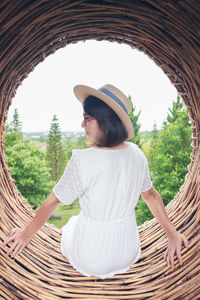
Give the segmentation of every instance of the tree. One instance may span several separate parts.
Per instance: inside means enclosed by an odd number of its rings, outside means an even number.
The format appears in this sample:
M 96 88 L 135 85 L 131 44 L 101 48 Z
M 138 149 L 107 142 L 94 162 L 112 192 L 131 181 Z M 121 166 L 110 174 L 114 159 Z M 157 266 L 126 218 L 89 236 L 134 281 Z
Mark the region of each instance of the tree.
M 177 101 L 173 103 L 172 109 L 169 108 L 166 120 L 164 121 L 162 130 L 158 134 L 156 126 L 154 126 L 153 133 L 154 137 L 151 144 L 149 155 L 149 164 L 152 182 L 156 189 L 158 190 L 162 197 L 165 205 L 166 205 L 174 198 L 180 187 L 184 182 L 184 178 L 188 170 L 187 167 L 190 161 L 190 154 L 192 149 L 191 144 L 191 126 L 187 110 L 184 109 L 179 97 L 177 97 Z M 145 202 L 140 198 L 136 208 L 136 216 L 138 224 L 142 224 L 144 221 L 149 220 L 153 217 Z
M 53 186 L 53 182 L 50 181 L 50 176 L 49 171 L 46 165 L 45 156 L 43 151 L 35 144 L 31 142 L 29 138 L 24 138 L 21 131 L 22 125 L 20 121 L 18 112 L 15 108 L 11 124 L 6 124 L 6 130 L 4 134 L 4 137 L 6 149 L 6 155 L 8 163 L 8 166 L 10 170 L 16 186 L 21 193 L 23 197 L 27 199 L 30 205 L 31 205 L 35 208 L 38 207 L 49 194 Z
M 13 115 L 13 119 L 11 125 L 13 132 L 18 132 L 22 133 L 22 124 L 20 120 L 18 111 L 15 107 Z
M 28 139 L 23 138 L 15 141 L 15 143 L 9 145 L 6 137 L 6 155 L 8 162 L 8 166 L 11 172 L 12 177 L 15 181 L 16 186 L 21 193 L 24 198 L 28 200 L 29 204 L 35 208 L 39 206 L 46 198 L 50 193 L 54 183 L 50 181 L 50 176 L 49 171 L 46 165 L 45 156 L 42 150 L 39 149 L 39 147 Z
M 183 105 L 181 101 L 181 98 L 178 94 L 176 101 L 173 101 L 172 109 L 169 108 L 169 110 L 166 121 L 165 120 L 164 125 L 168 125 L 176 121 L 178 117 L 182 114 L 183 109 Z
M 135 110 L 136 108 L 133 104 L 131 97 L 132 96 L 128 96 L 128 98 L 131 104 L 131 111 L 129 115 L 130 118 L 134 128 L 134 137 L 130 140 L 129 141 L 134 143 L 138 145 L 141 148 L 142 145 L 140 137 L 139 132 L 141 126 L 138 121 L 141 111 L 140 110 L 138 114 L 135 114 Z
M 180 187 L 184 182 L 184 178 L 188 170 L 187 167 L 190 161 L 190 154 L 192 149 L 191 144 L 191 126 L 190 121 L 187 110 L 183 106 L 180 102 L 180 97 L 177 97 L 177 101 L 173 103 L 173 107 L 169 111 L 167 118 L 167 120 L 163 123 L 163 127 L 158 138 L 156 143 L 152 147 L 150 151 L 150 159 L 149 159 L 151 174 L 153 181 L 153 183 L 156 188 L 160 192 L 163 199 L 165 205 L 170 202 L 178 191 Z
M 46 159 L 47 165 L 50 170 L 51 178 L 52 180 L 57 181 L 61 176 L 65 168 L 67 161 L 67 155 L 62 143 L 62 137 L 58 120 L 58 118 L 54 114 L 52 121 L 48 137 L 46 153 Z
M 14 145 L 16 141 L 22 139 L 23 137 L 21 129 L 22 129 L 22 124 L 19 118 L 19 114 L 17 109 L 15 109 L 13 114 L 13 118 L 10 124 L 7 123 L 5 132 L 4 137 L 6 140 L 7 145 L 11 146 L 11 144 Z

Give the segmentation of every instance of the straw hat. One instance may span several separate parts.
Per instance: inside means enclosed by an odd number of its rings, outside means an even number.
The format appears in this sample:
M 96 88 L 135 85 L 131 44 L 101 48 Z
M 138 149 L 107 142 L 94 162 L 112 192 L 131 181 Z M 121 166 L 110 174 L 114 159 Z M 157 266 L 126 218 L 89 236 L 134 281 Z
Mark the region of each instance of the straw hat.
M 88 96 L 91 95 L 96 97 L 100 99 L 113 109 L 118 116 L 122 122 L 128 134 L 128 138 L 126 139 L 130 139 L 133 138 L 134 134 L 134 129 L 131 121 L 128 115 L 130 113 L 131 109 L 131 104 L 128 98 L 117 88 L 112 85 L 108 84 L 107 84 L 102 87 L 98 89 L 95 89 L 88 86 L 82 85 L 76 85 L 74 88 L 74 93 L 75 95 L 82 104 Z

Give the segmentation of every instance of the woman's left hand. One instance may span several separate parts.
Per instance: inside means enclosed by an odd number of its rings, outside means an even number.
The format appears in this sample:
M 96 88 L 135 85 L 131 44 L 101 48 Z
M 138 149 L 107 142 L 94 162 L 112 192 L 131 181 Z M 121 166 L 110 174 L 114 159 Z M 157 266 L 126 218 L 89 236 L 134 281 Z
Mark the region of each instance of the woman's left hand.
M 176 231 L 172 234 L 168 236 L 168 247 L 166 251 L 165 250 L 164 258 L 166 261 L 168 266 L 173 267 L 174 267 L 174 259 L 175 255 L 177 256 L 179 263 L 179 265 L 182 265 L 182 261 L 181 250 L 182 245 L 184 245 L 187 249 L 189 245 L 189 243 L 186 237 L 182 234 Z

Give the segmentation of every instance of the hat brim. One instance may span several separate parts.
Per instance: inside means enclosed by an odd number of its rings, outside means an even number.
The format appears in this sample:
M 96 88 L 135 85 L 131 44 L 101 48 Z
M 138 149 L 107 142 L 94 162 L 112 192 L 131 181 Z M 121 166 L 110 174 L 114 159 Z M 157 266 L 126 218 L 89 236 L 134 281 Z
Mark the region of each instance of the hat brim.
M 88 86 L 84 85 L 76 85 L 74 88 L 74 93 L 78 100 L 82 103 L 84 102 L 86 98 L 90 95 L 94 96 L 100 99 L 106 103 L 106 104 L 112 108 L 119 117 L 123 124 L 126 130 L 128 135 L 127 139 L 132 139 L 134 135 L 134 130 L 133 125 L 129 117 L 125 111 L 111 98 L 107 95 L 100 91 Z

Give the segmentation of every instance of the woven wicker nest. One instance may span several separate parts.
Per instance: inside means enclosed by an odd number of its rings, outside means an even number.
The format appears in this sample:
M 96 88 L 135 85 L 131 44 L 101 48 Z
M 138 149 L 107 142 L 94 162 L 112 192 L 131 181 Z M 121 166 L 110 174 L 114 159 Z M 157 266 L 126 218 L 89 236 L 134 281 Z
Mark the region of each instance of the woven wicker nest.
M 199 202 L 200 196 L 200 151 L 199 147 L 200 137 L 200 69 L 199 65 L 200 55 L 200 0 L 170 0 L 143 0 L 139 1 L 133 0 L 111 0 L 103 1 L 79 0 L 71 1 L 67 0 L 53 1 L 36 0 L 32 1 L 24 0 L 13 1 L 3 0 L 0 3 L 0 33 L 1 37 L 0 68 L 0 128 L 1 132 L 0 173 L 1 178 L 0 199 L 0 239 L 4 240 L 10 230 L 14 226 L 24 226 L 30 221 L 34 214 L 30 207 L 23 201 L 15 186 L 7 166 L 3 136 L 8 109 L 17 88 L 38 63 L 43 61 L 45 57 L 68 44 L 90 39 L 113 41 L 127 44 L 144 52 L 155 61 L 165 73 L 181 95 L 188 110 L 192 122 L 193 134 L 193 150 L 191 156 L 191 162 L 184 184 L 175 198 L 168 206 L 169 215 L 175 226 L 190 239 L 190 248 L 183 251 L 184 264 L 181 269 L 176 262 L 174 270 L 169 269 L 163 260 L 163 253 L 166 246 L 166 237 L 154 219 L 140 227 L 141 240 L 143 251 L 141 259 L 137 264 L 133 265 L 129 271 L 121 275 L 115 275 L 112 279 L 101 280 L 96 277 L 86 277 L 74 270 L 71 266 L 62 256 L 59 248 L 60 232 L 55 226 L 45 225 L 35 236 L 24 252 L 14 261 L 7 257 L 4 250 L 0 250 L 0 299 L 59 299 L 63 298 L 84 299 L 199 299 L 200 289 L 200 238 L 199 234 L 200 224 Z

